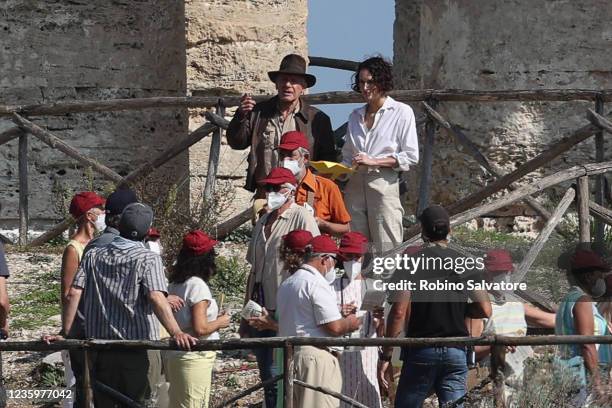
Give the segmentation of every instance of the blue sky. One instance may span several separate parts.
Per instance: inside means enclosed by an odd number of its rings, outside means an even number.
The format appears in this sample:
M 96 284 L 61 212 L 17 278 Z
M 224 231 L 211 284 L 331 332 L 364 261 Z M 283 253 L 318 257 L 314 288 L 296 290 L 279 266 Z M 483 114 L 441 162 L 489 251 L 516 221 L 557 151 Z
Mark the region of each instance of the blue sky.
M 395 17 L 395 0 L 309 0 L 308 34 L 309 50 L 309 55 L 323 57 L 360 61 L 374 54 L 380 54 L 392 60 L 393 56 L 393 24 Z M 314 93 L 329 91 L 350 91 L 351 73 L 347 71 L 316 67 L 310 67 L 308 71 L 317 77 L 317 83 L 309 92 Z M 359 104 L 346 104 L 344 105 L 319 105 L 331 118 L 334 129 L 344 123 L 348 118 L 349 113 Z

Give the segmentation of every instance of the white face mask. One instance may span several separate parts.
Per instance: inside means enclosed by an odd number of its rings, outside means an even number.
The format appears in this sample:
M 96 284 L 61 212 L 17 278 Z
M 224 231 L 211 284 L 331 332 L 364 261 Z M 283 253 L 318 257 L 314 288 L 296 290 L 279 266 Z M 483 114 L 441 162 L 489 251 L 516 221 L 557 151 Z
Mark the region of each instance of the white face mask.
M 154 241 L 150 241 L 146 243 L 146 245 L 149 250 L 160 255 L 162 254 L 162 247 L 159 242 Z
M 282 167 L 288 169 L 292 172 L 294 176 L 297 176 L 300 172 L 302 170 L 302 166 L 300 166 L 299 161 L 288 158 L 283 159 L 283 163 Z
M 591 288 L 591 295 L 596 298 L 603 296 L 606 292 L 606 284 L 603 278 L 598 278 L 595 283 Z
M 105 218 L 105 214 L 101 214 L 99 215 L 98 215 L 94 223 L 95 228 L 98 232 L 102 232 L 106 229 Z
M 268 211 L 271 211 L 276 209 L 280 207 L 286 202 L 288 197 L 287 196 L 279 192 L 270 192 L 268 193 L 267 194 L 267 203 Z
M 337 272 L 335 267 L 333 267 L 325 273 L 325 278 L 330 285 L 335 281 Z
M 362 262 L 356 260 L 352 260 L 350 261 L 346 261 L 343 263 L 346 275 L 350 281 L 354 280 L 359 274 L 361 272 Z

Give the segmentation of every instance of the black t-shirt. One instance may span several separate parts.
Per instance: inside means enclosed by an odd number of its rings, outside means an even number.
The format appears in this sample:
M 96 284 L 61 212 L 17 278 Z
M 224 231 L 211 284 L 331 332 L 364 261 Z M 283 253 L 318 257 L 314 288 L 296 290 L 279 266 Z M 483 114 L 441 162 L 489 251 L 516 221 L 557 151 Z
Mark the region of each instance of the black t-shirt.
M 6 260 L 4 249 L 2 242 L 0 242 L 0 276 L 3 276 L 7 278 L 9 277 L 9 272 Z
M 468 336 L 469 334 L 464 321 L 468 302 L 468 291 L 465 283 L 467 279 L 472 279 L 475 273 L 481 273 L 473 268 L 469 270 L 465 267 L 467 257 L 452 249 L 437 245 L 431 245 L 412 255 L 411 258 L 421 258 L 419 266 L 397 269 L 391 281 L 397 282 L 403 280 L 411 282 L 415 285 L 416 290 L 410 291 L 410 319 L 406 328 L 406 337 L 417 338 Z M 475 261 L 471 258 L 471 264 Z M 394 297 L 390 296 L 391 302 Z

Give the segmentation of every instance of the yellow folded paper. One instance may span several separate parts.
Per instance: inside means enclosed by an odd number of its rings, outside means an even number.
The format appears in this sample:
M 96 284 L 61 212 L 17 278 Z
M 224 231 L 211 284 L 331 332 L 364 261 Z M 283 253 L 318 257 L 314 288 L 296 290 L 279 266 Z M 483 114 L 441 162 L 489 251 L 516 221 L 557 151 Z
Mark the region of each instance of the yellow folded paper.
M 312 167 L 319 173 L 327 175 L 334 179 L 345 174 L 349 174 L 354 172 L 354 169 L 346 166 L 340 163 L 328 161 L 310 161 L 309 164 Z

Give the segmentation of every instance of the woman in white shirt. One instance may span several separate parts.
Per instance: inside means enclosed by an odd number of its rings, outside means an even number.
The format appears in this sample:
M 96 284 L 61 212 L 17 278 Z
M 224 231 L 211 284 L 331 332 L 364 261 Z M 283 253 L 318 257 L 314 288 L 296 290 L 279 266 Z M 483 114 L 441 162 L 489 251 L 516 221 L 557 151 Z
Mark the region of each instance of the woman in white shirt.
M 219 339 L 218 330 L 229 326 L 231 316 L 219 312 L 218 306 L 212 295 L 207 283 L 216 272 L 214 247 L 217 242 L 201 231 L 197 230 L 188 233 L 184 238 L 182 247 L 170 276 L 169 293 L 184 298 L 185 306 L 174 313 L 177 322 L 183 331 L 201 339 Z M 178 408 L 196 408 L 208 407 L 211 386 L 212 370 L 216 355 L 215 351 L 186 352 L 182 351 L 168 351 L 165 355 L 166 379 L 170 383 L 169 392 L 170 406 Z
M 382 58 L 374 57 L 360 63 L 354 77 L 353 90 L 362 94 L 366 104 L 352 112 L 349 118 L 345 144 L 342 150 L 342 163 L 356 169 L 345 188 L 345 200 L 352 218 L 351 230 L 363 233 L 374 245 L 377 251 L 390 249 L 402 242 L 403 234 L 402 220 L 404 212 L 399 195 L 399 172 L 406 171 L 418 162 L 418 144 L 414 113 L 408 105 L 396 101 L 386 94 L 393 89 L 392 66 Z

